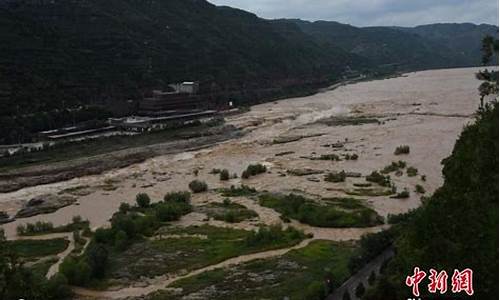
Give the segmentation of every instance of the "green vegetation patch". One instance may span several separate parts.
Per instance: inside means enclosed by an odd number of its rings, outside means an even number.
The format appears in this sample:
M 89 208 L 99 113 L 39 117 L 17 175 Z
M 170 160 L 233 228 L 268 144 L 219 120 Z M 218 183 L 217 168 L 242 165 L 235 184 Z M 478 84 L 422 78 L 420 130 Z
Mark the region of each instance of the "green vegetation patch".
M 374 197 L 385 196 L 389 196 L 395 193 L 393 191 L 392 189 L 372 188 L 353 188 L 355 189 L 344 190 L 344 191 L 347 195 L 356 196 Z
M 249 209 L 242 205 L 232 202 L 228 199 L 225 199 L 223 203 L 210 203 L 209 205 L 203 206 L 199 208 L 200 211 L 206 214 L 210 217 L 216 220 L 224 221 L 230 223 L 238 223 L 248 219 L 256 218 L 259 215 L 254 211 Z
M 241 185 L 240 187 L 231 186 L 229 189 L 225 188 L 217 190 L 225 197 L 235 197 L 248 196 L 253 195 L 257 193 L 256 189 L 245 185 Z
M 184 228 L 180 227 L 169 227 L 163 228 L 161 235 L 156 235 L 157 239 L 143 241 L 135 243 L 124 252 L 112 252 L 110 259 L 110 270 L 107 277 L 115 279 L 138 279 L 142 276 L 151 277 L 183 270 L 192 270 L 215 264 L 230 258 L 251 253 L 293 246 L 305 238 L 303 233 L 292 228 L 284 230 L 279 226 L 263 227 L 256 231 L 250 231 L 204 225 Z
M 394 154 L 396 155 L 409 154 L 410 152 L 410 147 L 407 145 L 400 145 L 402 146 L 398 146 L 395 150 Z
M 69 245 L 69 241 L 63 238 L 55 238 L 57 239 L 39 240 L 19 240 L 7 241 L 6 245 L 12 252 L 17 254 L 19 257 L 29 259 L 38 257 L 42 257 L 52 255 L 56 255 L 59 253 L 64 251 Z
M 365 177 L 366 181 L 376 183 L 381 186 L 386 187 L 390 187 L 391 185 L 391 183 L 390 176 L 385 176 L 376 171 L 373 171 L 373 172 Z
M 272 208 L 281 213 L 284 217 L 294 219 L 306 224 L 319 227 L 368 227 L 378 225 L 383 223 L 382 218 L 373 210 L 365 206 L 361 206 L 359 201 L 355 206 L 350 208 L 345 204 L 334 203 L 330 202 L 320 203 L 296 194 L 282 195 L 266 193 L 259 196 L 259 204 L 263 206 Z
M 355 249 L 351 243 L 341 243 L 321 240 L 312 242 L 304 248 L 293 250 L 282 256 L 273 258 L 252 261 L 230 268 L 211 271 L 175 282 L 171 287 L 183 289 L 180 293 L 176 294 L 169 292 L 161 291 L 148 296 L 148 300 L 179 299 L 186 297 L 221 300 L 226 299 L 283 299 L 287 297 L 291 299 L 324 299 L 326 293 L 341 285 L 351 274 L 348 267 L 348 263 Z M 331 284 L 325 284 L 326 279 L 330 280 Z
M 266 166 L 263 165 L 259 163 L 257 164 L 252 164 L 247 167 L 242 173 L 241 178 L 246 179 L 251 178 L 249 177 L 255 176 L 259 174 L 265 173 L 267 170 Z
M 70 224 L 63 225 L 54 227 L 51 222 L 46 222 L 38 221 L 34 223 L 21 224 L 16 227 L 17 234 L 21 236 L 31 236 L 47 234 L 52 233 L 57 233 L 70 232 L 88 229 L 89 225 L 89 220 L 84 220 L 79 216 L 75 216 Z
M 389 173 L 398 171 L 402 169 L 406 168 L 406 162 L 401 160 L 397 162 L 392 162 L 391 164 L 386 166 L 381 172 L 383 174 L 389 174 Z

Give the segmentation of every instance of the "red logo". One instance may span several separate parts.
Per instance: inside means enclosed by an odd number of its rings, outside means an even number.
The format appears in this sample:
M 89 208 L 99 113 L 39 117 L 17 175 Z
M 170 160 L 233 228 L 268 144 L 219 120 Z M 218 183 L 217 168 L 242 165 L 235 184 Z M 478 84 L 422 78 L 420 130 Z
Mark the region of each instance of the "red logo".
M 459 293 L 464 292 L 471 296 L 474 294 L 473 285 L 473 271 L 468 268 L 462 271 L 455 270 L 451 279 L 451 291 L 454 293 Z M 435 294 L 436 293 L 445 294 L 448 290 L 448 276 L 447 272 L 443 270 L 439 272 L 434 269 L 430 269 L 428 278 L 430 282 L 427 286 L 429 293 Z M 427 275 L 426 271 L 421 271 L 419 267 L 415 267 L 414 272 L 412 276 L 407 276 L 405 282 L 407 286 L 412 288 L 412 292 L 415 297 L 421 296 L 420 295 L 419 285 Z

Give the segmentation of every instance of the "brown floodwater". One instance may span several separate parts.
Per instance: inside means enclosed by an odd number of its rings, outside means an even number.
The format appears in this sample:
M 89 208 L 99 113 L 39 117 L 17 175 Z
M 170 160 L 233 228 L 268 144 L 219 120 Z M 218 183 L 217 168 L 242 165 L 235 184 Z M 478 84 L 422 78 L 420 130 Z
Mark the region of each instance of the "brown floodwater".
M 475 79 L 476 68 L 425 71 L 406 74 L 402 77 L 352 84 L 306 97 L 287 99 L 254 106 L 250 112 L 227 118 L 227 122 L 243 129 L 247 133 L 243 137 L 225 142 L 203 150 L 156 157 L 139 164 L 93 176 L 87 176 L 57 183 L 25 188 L 14 192 L 0 194 L 0 209 L 14 215 L 23 203 L 37 195 L 60 192 L 66 189 L 79 186 L 88 186 L 86 195 L 78 196 L 78 204 L 63 208 L 54 213 L 19 219 L 14 222 L 2 225 L 9 238 L 15 238 L 15 228 L 20 224 L 41 220 L 52 222 L 56 225 L 70 223 L 73 216 L 79 215 L 90 221 L 93 228 L 107 225 L 109 219 L 122 202 L 134 203 L 136 193 L 147 192 L 154 200 L 161 200 L 166 192 L 186 190 L 188 183 L 195 178 L 206 181 L 211 189 L 241 184 L 242 179 L 234 179 L 222 183 L 217 176 L 209 174 L 212 168 L 227 169 L 232 173 L 240 174 L 249 163 L 263 162 L 270 168 L 268 173 L 244 180 L 244 184 L 263 190 L 282 192 L 301 192 L 319 197 L 344 196 L 341 191 L 356 182 L 363 182 L 362 178 L 350 178 L 344 183 L 327 183 L 322 180 L 323 175 L 297 176 L 282 176 L 288 169 L 309 168 L 326 172 L 343 170 L 367 174 L 374 170 L 379 170 L 393 161 L 402 159 L 426 176 L 425 183 L 420 177 L 392 176 L 399 190 L 406 188 L 412 193 L 409 199 L 392 199 L 386 196 L 376 197 L 362 197 L 382 216 L 405 212 L 420 205 L 420 195 L 414 192 L 415 184 L 421 184 L 429 194 L 442 184 L 441 160 L 449 155 L 458 136 L 464 125 L 470 122 L 479 102 L 477 88 L 480 82 Z M 380 229 L 321 229 L 299 224 L 295 224 L 319 238 L 334 240 L 356 239 L 363 233 Z M 377 116 L 383 123 L 352 126 L 327 126 L 316 121 L 333 116 Z M 321 146 L 338 142 L 345 142 L 345 150 L 337 153 L 358 153 L 358 161 L 314 161 L 300 157 L 332 153 L 332 149 Z M 261 218 L 257 221 L 244 222 L 236 226 L 244 228 L 255 228 L 258 224 L 279 222 L 279 215 L 272 210 L 261 208 L 250 200 L 242 198 L 236 200 L 257 211 Z M 193 196 L 193 203 L 201 205 L 210 201 L 222 201 L 221 196 L 213 192 Z M 179 226 L 206 222 L 203 214 L 192 213 L 179 220 Z M 273 145 L 273 140 L 279 136 L 307 136 L 294 142 Z M 398 156 L 393 155 L 395 147 L 405 144 L 410 145 L 411 151 L 410 155 Z M 274 154 L 293 150 L 293 154 L 278 156 Z M 221 222 L 210 221 L 215 225 L 228 226 Z M 306 178 L 318 178 L 320 182 L 311 181 Z M 195 169 L 199 170 L 199 176 L 192 175 Z

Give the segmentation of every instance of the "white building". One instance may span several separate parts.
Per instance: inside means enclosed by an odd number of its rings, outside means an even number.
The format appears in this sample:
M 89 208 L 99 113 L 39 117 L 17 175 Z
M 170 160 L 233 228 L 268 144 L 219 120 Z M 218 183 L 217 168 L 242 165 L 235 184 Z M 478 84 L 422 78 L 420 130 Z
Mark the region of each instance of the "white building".
M 199 87 L 199 83 L 197 82 L 181 82 L 183 83 L 169 84 L 169 85 L 175 92 L 180 93 L 196 94 L 198 91 Z

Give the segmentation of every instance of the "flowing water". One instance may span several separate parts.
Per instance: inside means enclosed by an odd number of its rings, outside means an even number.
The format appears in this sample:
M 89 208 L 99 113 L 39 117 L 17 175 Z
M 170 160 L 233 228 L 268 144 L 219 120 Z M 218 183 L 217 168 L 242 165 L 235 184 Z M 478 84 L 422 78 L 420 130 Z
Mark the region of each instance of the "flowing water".
M 458 136 L 464 125 L 471 121 L 479 103 L 477 88 L 480 82 L 475 79 L 476 68 L 425 71 L 406 74 L 397 78 L 356 83 L 305 97 L 287 99 L 255 106 L 249 112 L 227 118 L 227 122 L 247 132 L 243 137 L 224 142 L 203 150 L 156 157 L 139 164 L 93 176 L 88 176 L 57 183 L 26 188 L 15 192 L 0 194 L 0 209 L 14 214 L 24 202 L 37 195 L 60 192 L 71 187 L 84 186 L 88 192 L 78 198 L 78 204 L 63 208 L 54 213 L 22 219 L 2 226 L 9 238 L 16 238 L 15 229 L 17 225 L 40 220 L 53 222 L 55 226 L 69 223 L 75 214 L 89 220 L 93 228 L 107 225 L 110 218 L 122 202 L 134 203 L 136 193 L 146 192 L 155 200 L 161 200 L 166 192 L 186 190 L 188 183 L 194 179 L 205 180 L 211 189 L 242 184 L 239 178 L 224 182 L 220 181 L 218 176 L 209 174 L 212 168 L 227 169 L 232 173 L 240 174 L 251 163 L 262 162 L 270 169 L 268 173 L 246 179 L 243 183 L 257 189 L 275 192 L 300 192 L 316 197 L 346 196 L 342 191 L 356 182 L 363 182 L 364 178 L 348 178 L 345 183 L 327 183 L 322 180 L 322 175 L 299 176 L 282 176 L 288 169 L 309 168 L 326 172 L 343 170 L 368 174 L 400 159 L 419 169 L 418 177 L 392 176 L 398 190 L 409 189 L 411 196 L 407 199 L 392 199 L 387 196 L 363 197 L 370 206 L 383 216 L 405 212 L 421 205 L 420 195 L 414 192 L 416 183 L 422 185 L 429 195 L 442 184 L 441 160 L 449 155 Z M 292 221 L 292 225 L 314 234 L 314 239 L 341 240 L 358 239 L 363 233 L 377 231 L 386 227 L 333 229 L 312 227 Z M 254 201 L 246 198 L 235 198 L 235 202 L 248 206 L 259 214 L 258 222 L 246 221 L 236 225 L 210 220 L 211 225 L 253 229 L 260 223 L 271 224 L 280 222 L 279 214 L 270 209 L 261 207 Z M 345 148 L 337 153 L 357 153 L 360 158 L 355 161 L 345 160 L 338 162 L 303 159 L 311 155 L 330 154 L 333 150 L 322 145 L 343 142 Z M 329 126 L 317 121 L 334 116 L 375 117 L 381 122 L 352 126 Z M 124 295 L 138 295 L 164 287 L 173 278 L 163 278 L 144 288 L 130 288 L 123 290 Z M 235 258 L 208 269 L 260 258 L 282 254 L 290 248 Z M 207 223 L 205 214 L 193 213 L 182 218 L 176 225 L 183 226 Z M 193 195 L 193 205 L 202 205 L 211 201 L 222 201 L 221 196 L 214 192 Z M 394 149 L 400 145 L 410 145 L 410 155 L 394 156 Z M 304 137 L 296 141 L 278 144 L 273 142 L 277 137 Z M 287 155 L 275 156 L 283 152 L 294 152 Z M 192 174 L 195 169 L 199 170 L 199 176 Z M 307 241 L 293 248 L 305 246 Z M 196 270 L 193 275 L 205 270 Z M 116 292 L 108 295 L 115 298 Z M 425 181 L 419 175 L 426 176 Z M 104 183 L 109 183 L 106 189 Z

